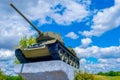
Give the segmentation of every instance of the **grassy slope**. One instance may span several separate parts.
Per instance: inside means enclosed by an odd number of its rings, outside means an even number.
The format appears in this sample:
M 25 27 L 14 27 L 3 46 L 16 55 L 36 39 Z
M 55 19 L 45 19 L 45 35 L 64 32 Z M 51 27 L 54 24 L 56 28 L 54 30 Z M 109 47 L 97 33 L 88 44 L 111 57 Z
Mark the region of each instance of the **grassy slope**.
M 76 74 L 74 80 L 120 80 L 120 76 L 115 76 L 113 77 L 109 76 L 105 76 L 92 74 L 84 73 L 80 71 L 81 72 L 76 72 Z
M 94 80 L 111 80 L 109 78 L 105 76 L 95 75 L 94 76 Z
M 120 76 L 110 77 L 104 76 L 94 75 L 94 80 L 120 80 Z
M 115 76 L 117 77 L 109 77 L 110 80 L 120 80 L 120 76 Z

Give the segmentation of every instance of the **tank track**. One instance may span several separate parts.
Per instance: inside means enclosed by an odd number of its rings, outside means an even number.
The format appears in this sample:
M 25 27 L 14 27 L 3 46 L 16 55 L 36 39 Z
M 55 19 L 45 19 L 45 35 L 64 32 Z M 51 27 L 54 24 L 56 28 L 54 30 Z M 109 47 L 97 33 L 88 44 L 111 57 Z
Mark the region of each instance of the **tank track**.
M 28 62 L 24 56 L 21 50 L 20 49 L 16 49 L 15 51 L 15 55 L 21 64 L 22 63 L 27 63 Z
M 56 46 L 58 47 L 56 47 L 58 52 L 57 52 L 60 59 L 61 60 L 66 63 L 78 69 L 79 67 L 79 60 L 76 56 L 72 55 L 72 53 L 62 44 L 58 42 L 57 44 L 56 42 Z M 56 55 L 57 57 L 57 54 Z

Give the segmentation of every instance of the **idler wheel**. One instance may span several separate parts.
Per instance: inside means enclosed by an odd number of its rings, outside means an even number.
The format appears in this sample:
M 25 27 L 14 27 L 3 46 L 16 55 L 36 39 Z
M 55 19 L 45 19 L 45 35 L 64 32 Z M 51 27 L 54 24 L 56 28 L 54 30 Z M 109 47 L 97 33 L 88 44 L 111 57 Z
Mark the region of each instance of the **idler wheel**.
M 16 49 L 15 51 L 15 55 L 20 62 L 21 63 L 27 63 L 27 62 L 21 50 L 20 49 Z

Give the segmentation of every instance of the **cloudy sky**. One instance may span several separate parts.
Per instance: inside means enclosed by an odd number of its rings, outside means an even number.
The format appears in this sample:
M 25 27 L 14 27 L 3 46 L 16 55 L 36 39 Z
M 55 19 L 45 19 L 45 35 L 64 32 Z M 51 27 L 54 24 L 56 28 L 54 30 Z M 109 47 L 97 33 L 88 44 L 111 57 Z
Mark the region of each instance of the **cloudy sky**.
M 76 52 L 78 57 L 80 58 L 80 62 L 81 64 L 80 69 L 95 73 L 101 71 L 108 71 L 113 70 L 117 71 L 120 70 L 120 17 L 120 0 L 0 0 L 0 68 L 7 74 L 14 74 L 14 58 L 15 60 L 14 51 L 14 45 L 18 45 L 20 38 L 26 35 L 28 36 L 36 34 L 36 33 L 25 20 L 10 7 L 9 4 L 11 2 L 29 19 L 43 32 L 52 31 L 61 34 L 62 37 L 67 47 L 68 46 L 72 46 Z

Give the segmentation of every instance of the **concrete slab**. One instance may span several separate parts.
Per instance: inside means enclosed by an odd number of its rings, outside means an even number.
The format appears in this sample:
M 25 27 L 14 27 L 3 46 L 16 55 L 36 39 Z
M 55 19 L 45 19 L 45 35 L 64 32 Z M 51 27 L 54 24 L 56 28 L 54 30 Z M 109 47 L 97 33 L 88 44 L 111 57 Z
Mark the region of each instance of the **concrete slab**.
M 56 61 L 52 61 L 36 62 L 32 63 L 20 64 L 16 64 L 15 67 L 15 71 L 18 75 L 19 74 L 24 78 L 26 79 L 24 80 L 73 80 L 74 78 L 75 70 L 77 70 L 73 67 L 69 65 L 64 62 L 59 60 L 54 60 Z

